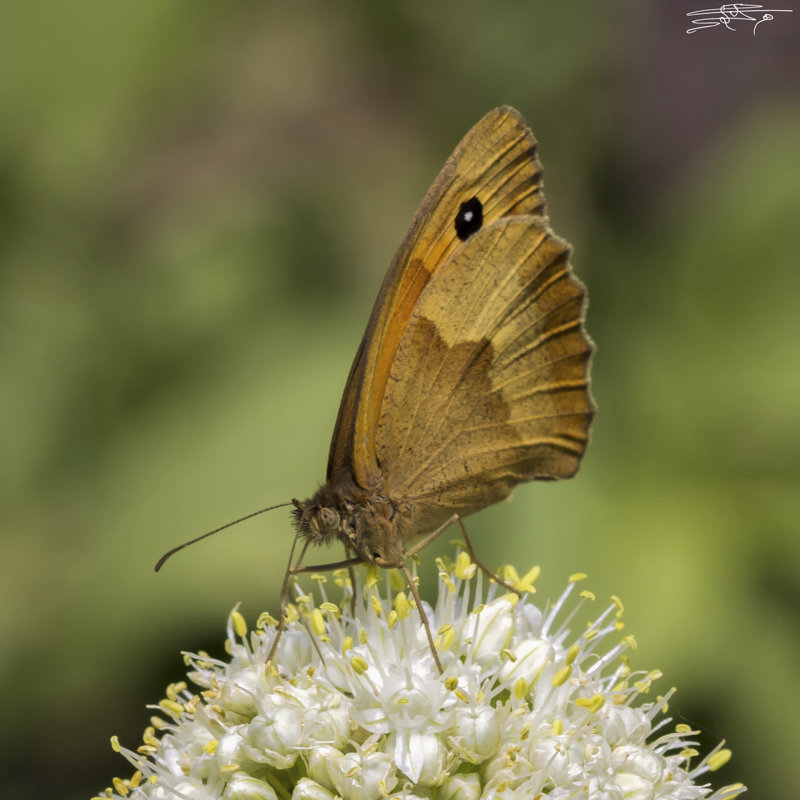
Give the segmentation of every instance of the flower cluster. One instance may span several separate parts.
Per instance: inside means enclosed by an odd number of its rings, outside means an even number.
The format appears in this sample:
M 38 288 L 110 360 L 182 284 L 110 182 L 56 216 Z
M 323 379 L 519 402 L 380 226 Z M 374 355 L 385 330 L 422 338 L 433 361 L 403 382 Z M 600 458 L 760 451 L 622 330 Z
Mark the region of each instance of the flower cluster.
M 371 800 L 375 798 L 450 800 L 558 798 L 729 800 L 745 790 L 741 783 L 713 791 L 697 779 L 725 763 L 731 754 L 720 746 L 698 763 L 691 730 L 683 724 L 668 729 L 667 704 L 670 693 L 649 700 L 651 685 L 660 673 L 631 673 L 624 654 L 634 641 L 620 635 L 622 604 L 615 600 L 578 635 L 571 635 L 567 627 L 592 594 L 576 588 L 583 575 L 573 576 L 560 598 L 544 611 L 530 601 L 537 569 L 522 577 L 508 567 L 504 578 L 523 593 L 521 598 L 492 583 L 484 594 L 482 576 L 462 551 L 453 563 L 438 561 L 440 582 L 436 607 L 426 609 L 444 672 L 440 675 L 411 597 L 397 575 L 370 572 L 352 588 L 346 572 L 334 573 L 334 581 L 347 589 L 340 604 L 329 601 L 325 576 L 315 576 L 318 600 L 300 592 L 288 609 L 288 624 L 271 663 L 266 662 L 278 622 L 265 614 L 250 633 L 238 610 L 228 617 L 227 661 L 216 660 L 203 653 L 185 655 L 193 690 L 183 683 L 170 686 L 136 753 L 111 742 L 137 770 L 130 779 L 118 779 L 100 797 L 171 800 Z

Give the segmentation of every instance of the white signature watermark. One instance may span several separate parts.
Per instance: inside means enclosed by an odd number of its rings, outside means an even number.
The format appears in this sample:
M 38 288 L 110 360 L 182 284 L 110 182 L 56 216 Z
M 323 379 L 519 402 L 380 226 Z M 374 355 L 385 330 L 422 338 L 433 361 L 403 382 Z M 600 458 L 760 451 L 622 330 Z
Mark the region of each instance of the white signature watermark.
M 759 25 L 775 19 L 774 14 L 779 13 L 793 13 L 793 9 L 767 9 L 758 4 L 738 3 L 728 3 L 716 8 L 709 8 L 686 13 L 694 27 L 687 29 L 686 33 L 691 34 L 701 30 L 723 26 L 734 33 L 736 29 L 732 24 L 737 22 L 754 23 L 752 31 L 754 36 Z

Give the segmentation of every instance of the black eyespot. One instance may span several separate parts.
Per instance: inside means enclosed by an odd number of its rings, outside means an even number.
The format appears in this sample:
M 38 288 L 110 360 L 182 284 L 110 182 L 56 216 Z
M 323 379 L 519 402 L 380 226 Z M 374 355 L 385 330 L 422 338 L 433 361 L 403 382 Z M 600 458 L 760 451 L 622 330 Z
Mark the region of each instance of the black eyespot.
M 463 241 L 467 239 L 481 228 L 483 223 L 483 211 L 482 204 L 476 196 L 473 197 L 460 205 L 459 211 L 455 219 L 455 228 L 458 238 Z

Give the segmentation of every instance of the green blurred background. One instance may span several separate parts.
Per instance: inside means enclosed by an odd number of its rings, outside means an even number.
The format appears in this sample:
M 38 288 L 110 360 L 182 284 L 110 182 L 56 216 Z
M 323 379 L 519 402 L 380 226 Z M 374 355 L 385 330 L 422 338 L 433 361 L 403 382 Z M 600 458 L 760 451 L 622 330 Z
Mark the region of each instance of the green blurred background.
M 489 109 L 505 102 L 520 108 L 539 139 L 553 227 L 574 244 L 576 269 L 591 291 L 588 327 L 598 346 L 593 379 L 599 409 L 591 447 L 576 481 L 520 487 L 511 501 L 470 519 L 472 538 L 489 563 L 542 564 L 541 597 L 555 596 L 570 573 L 586 569 L 598 598 L 617 593 L 625 600 L 627 628 L 639 640 L 633 666 L 664 670 L 659 691 L 678 686 L 671 714 L 704 730 L 705 748 L 726 737 L 735 759 L 713 778 L 716 785 L 744 780 L 755 797 L 798 797 L 797 723 L 799 658 L 800 369 L 798 235 L 800 114 L 798 24 L 785 15 L 757 32 L 685 34 L 684 4 L 674 2 L 208 3 L 155 1 L 3 2 L 0 30 L 0 408 L 2 519 L 0 634 L 4 686 L 1 796 L 83 798 L 131 771 L 107 744 L 112 732 L 134 747 L 166 683 L 182 676 L 179 649 L 219 648 L 227 613 L 239 599 L 251 624 L 262 609 L 274 609 L 292 534 L 286 510 L 273 512 L 182 554 L 155 576 L 153 562 L 169 546 L 261 506 L 312 493 L 322 477 L 340 392 L 385 269 L 428 185 L 459 138 Z M 450 549 L 441 541 L 426 556 Z

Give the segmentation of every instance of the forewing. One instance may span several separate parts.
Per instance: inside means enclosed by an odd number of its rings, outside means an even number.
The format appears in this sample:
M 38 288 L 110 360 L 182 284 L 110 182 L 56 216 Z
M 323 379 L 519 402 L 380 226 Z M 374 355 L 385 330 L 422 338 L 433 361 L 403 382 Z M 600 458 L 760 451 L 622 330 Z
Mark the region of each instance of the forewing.
M 342 399 L 329 455 L 327 478 L 334 481 L 353 479 L 364 489 L 381 488 L 382 472 L 377 460 L 376 435 L 388 379 L 401 340 L 419 299 L 431 280 L 448 260 L 462 252 L 471 239 L 464 243 L 456 235 L 455 222 L 461 203 L 476 196 L 482 204 L 484 228 L 503 218 L 521 215 L 544 217 L 544 198 L 541 188 L 541 167 L 536 157 L 536 141 L 519 113 L 512 108 L 504 107 L 490 112 L 470 130 L 449 158 L 421 204 L 394 258 L 382 285 L 365 334 L 353 364 Z

